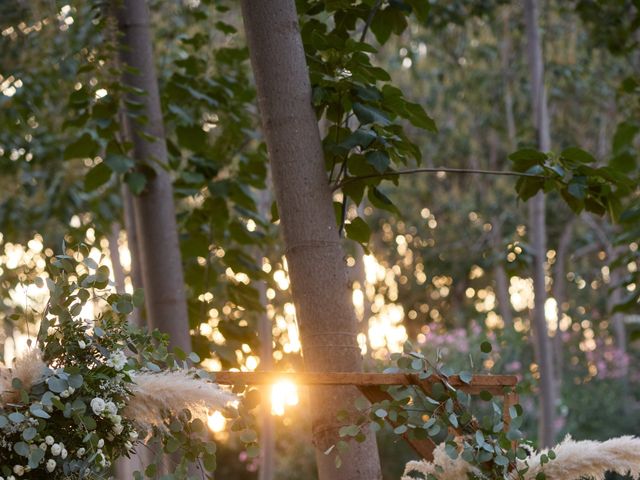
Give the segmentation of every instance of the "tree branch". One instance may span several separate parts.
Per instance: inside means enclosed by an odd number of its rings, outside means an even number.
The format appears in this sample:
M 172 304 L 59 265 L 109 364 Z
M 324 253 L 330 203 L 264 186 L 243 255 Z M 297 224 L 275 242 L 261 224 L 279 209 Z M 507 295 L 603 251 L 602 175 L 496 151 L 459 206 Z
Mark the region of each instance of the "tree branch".
M 549 178 L 542 175 L 508 171 L 500 171 L 477 169 L 447 168 L 449 167 L 427 167 L 423 168 L 418 168 L 394 171 L 388 173 L 364 175 L 344 178 L 343 180 L 332 185 L 332 193 L 351 183 L 372 178 L 388 178 L 400 175 L 404 175 L 420 173 L 441 173 L 476 174 L 480 174 L 502 176 L 528 177 L 544 179 Z
M 366 22 L 364 27 L 359 41 L 362 43 L 365 39 L 368 32 L 368 30 L 372 22 L 375 15 L 382 5 L 383 1 L 384 0 L 378 0 L 377 2 L 372 8 Z

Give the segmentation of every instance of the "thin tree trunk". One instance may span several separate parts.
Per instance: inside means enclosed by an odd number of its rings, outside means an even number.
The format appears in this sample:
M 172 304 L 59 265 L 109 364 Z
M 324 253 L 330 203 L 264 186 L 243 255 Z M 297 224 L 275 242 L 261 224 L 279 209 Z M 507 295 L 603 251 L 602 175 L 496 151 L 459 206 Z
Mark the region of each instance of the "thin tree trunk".
M 573 232 L 574 220 L 571 220 L 565 227 L 559 241 L 555 259 L 554 269 L 552 294 L 556 302 L 557 327 L 555 336 L 553 340 L 555 351 L 555 379 L 557 383 L 557 390 L 559 396 L 563 378 L 564 358 L 564 351 L 561 331 L 560 330 L 560 322 L 564 313 L 564 309 L 563 305 L 566 301 L 566 265 L 568 253 L 572 238 Z
M 513 100 L 511 76 L 510 62 L 511 50 L 511 40 L 509 20 L 509 10 L 505 8 L 502 15 L 503 25 L 503 35 L 500 44 L 500 54 L 504 87 L 504 94 L 505 112 L 507 127 L 507 133 L 511 149 L 515 150 L 517 143 L 517 134 L 513 106 Z
M 270 157 L 275 195 L 280 215 L 293 296 L 299 321 L 305 366 L 308 371 L 342 372 L 362 370 L 362 361 L 357 343 L 357 323 L 348 285 L 344 255 L 337 230 L 330 191 L 324 167 L 324 157 L 316 118 L 311 103 L 311 90 L 294 0 L 241 0 L 242 11 L 257 89 L 262 122 Z M 337 413 L 344 409 L 353 411 L 353 403 L 359 395 L 354 387 L 322 387 L 311 390 L 311 406 L 314 442 L 320 480 L 374 480 L 382 478 L 375 437 L 367 428 L 364 443 L 352 442 L 348 451 L 342 453 L 342 468 L 336 468 L 333 454 L 327 456 L 323 452 L 339 440 Z
M 258 480 L 275 480 L 275 420 L 271 412 L 271 386 L 264 386 L 262 393 L 262 402 L 260 408 L 261 426 L 259 444 L 260 448 Z M 265 311 L 261 313 L 258 319 L 258 332 L 260 340 L 260 370 L 265 371 L 273 370 L 273 326 L 266 310 L 268 302 L 266 294 L 266 282 L 259 282 L 257 287 L 261 304 L 265 307 Z M 271 202 L 271 195 L 266 190 L 259 193 L 258 198 L 259 213 L 265 216 L 269 210 Z M 256 257 L 258 266 L 262 265 L 263 255 L 260 251 Z
M 494 267 L 494 273 L 496 285 L 496 293 L 498 301 L 498 309 L 504 323 L 505 330 L 513 331 L 513 318 L 509 292 L 509 279 L 504 264 L 504 260 L 502 240 L 502 222 L 500 218 L 494 217 L 492 221 L 493 228 L 491 237 L 494 251 L 497 255 L 500 255 Z
M 135 216 L 133 208 L 133 196 L 127 187 L 123 185 L 121 194 L 123 199 L 124 211 L 125 228 L 127 235 L 127 244 L 130 254 L 131 261 L 130 266 L 129 275 L 134 289 L 143 288 L 140 260 L 140 253 L 138 243 L 138 239 Z M 134 325 L 140 327 L 149 326 L 144 320 L 141 309 L 135 307 L 128 320 Z
M 539 443 L 541 447 L 550 447 L 554 441 L 555 387 L 552 356 L 544 307 L 547 295 L 545 282 L 546 240 L 545 198 L 543 192 L 539 192 L 529 202 L 529 213 L 530 221 L 529 232 L 532 246 L 534 270 L 533 274 L 535 301 L 532 314 L 536 357 L 540 375 L 540 400 Z M 532 103 L 534 115 L 534 123 L 537 129 L 539 148 L 543 151 L 550 151 L 550 130 L 548 109 L 544 84 L 544 66 L 541 42 L 538 25 L 538 0 L 524 0 L 524 9 L 527 38 L 527 50 L 531 79 Z
M 108 245 L 115 285 L 117 293 L 124 293 L 125 287 L 125 277 L 119 253 L 118 241 L 120 232 L 120 225 L 115 221 L 111 226 L 110 232 L 108 236 Z
M 126 114 L 125 123 L 129 136 L 133 141 L 133 155 L 140 167 L 153 168 L 156 174 L 148 177 L 144 191 L 133 199 L 142 277 L 145 290 L 145 306 L 149 324 L 170 335 L 172 345 L 190 352 L 191 346 L 182 264 L 179 247 L 171 178 L 165 168 L 168 161 L 164 129 L 153 57 L 148 9 L 145 0 L 123 0 L 117 8 L 118 27 L 120 32 L 120 59 L 126 67 L 123 71 L 123 84 L 144 91 L 144 94 L 128 93 L 127 100 L 142 103 L 146 122 L 138 122 Z M 148 135 L 155 139 L 147 140 Z

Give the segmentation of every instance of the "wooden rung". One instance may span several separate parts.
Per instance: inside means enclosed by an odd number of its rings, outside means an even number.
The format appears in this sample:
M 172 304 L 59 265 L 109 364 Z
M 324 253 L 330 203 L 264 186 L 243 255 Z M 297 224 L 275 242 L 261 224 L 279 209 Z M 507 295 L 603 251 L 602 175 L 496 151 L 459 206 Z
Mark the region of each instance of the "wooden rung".
M 223 371 L 214 373 L 216 382 L 223 385 L 258 385 L 271 384 L 281 380 L 288 380 L 300 385 L 317 386 L 343 385 L 366 386 L 399 385 L 415 385 L 426 382 L 431 383 L 436 383 L 440 380 L 435 376 L 420 380 L 417 374 L 389 373 L 319 372 L 240 372 Z M 469 385 L 461 381 L 457 375 L 449 377 L 448 382 L 454 387 L 470 393 L 478 393 L 482 390 L 486 390 L 495 395 L 502 395 L 502 387 L 514 387 L 517 383 L 517 377 L 512 375 L 474 375 Z

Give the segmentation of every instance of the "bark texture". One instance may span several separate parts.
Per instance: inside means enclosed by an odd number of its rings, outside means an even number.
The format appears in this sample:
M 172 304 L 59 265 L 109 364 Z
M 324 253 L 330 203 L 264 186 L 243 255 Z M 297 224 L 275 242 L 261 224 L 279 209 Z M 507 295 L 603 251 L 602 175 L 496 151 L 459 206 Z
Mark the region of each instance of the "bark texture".
M 534 198 L 529 201 L 529 234 L 533 252 L 533 275 L 535 299 L 534 309 L 532 313 L 536 359 L 538 364 L 540 378 L 539 382 L 540 396 L 539 443 L 541 447 L 552 447 L 555 435 L 554 428 L 555 402 L 552 353 L 544 308 L 547 296 L 545 280 L 546 247 L 546 233 L 545 200 L 543 192 L 538 192 Z M 549 117 L 544 80 L 544 65 L 541 41 L 538 24 L 538 0 L 524 0 L 524 10 L 527 39 L 527 50 L 531 80 L 532 105 L 534 114 L 534 123 L 537 129 L 539 150 L 549 151 L 551 147 Z
M 164 129 L 153 57 L 148 7 L 145 0 L 122 0 L 116 8 L 120 41 L 120 58 L 123 65 L 123 83 L 146 93 L 142 95 L 128 93 L 126 99 L 143 104 L 142 111 L 146 118 L 146 123 L 141 123 L 127 115 L 124 120 L 127 132 L 133 143 L 133 155 L 141 169 L 153 169 L 154 174 L 149 176 L 145 190 L 142 194 L 133 197 L 133 203 L 140 258 L 141 275 L 145 289 L 145 307 L 149 325 L 171 335 L 171 345 L 191 351 L 183 271 L 179 247 L 171 177 L 164 168 L 168 161 Z M 153 137 L 153 142 L 143 138 L 142 132 Z
M 256 81 L 261 118 L 269 152 L 274 189 L 280 215 L 291 282 L 292 294 L 299 322 L 305 364 L 307 371 L 344 372 L 362 370 L 362 361 L 357 343 L 357 324 L 348 284 L 343 252 L 337 230 L 327 178 L 324 167 L 324 158 L 317 122 L 311 103 L 311 90 L 294 0 L 243 0 L 241 4 L 253 69 Z M 320 480 L 375 480 L 381 478 L 375 435 L 369 434 L 363 444 L 353 443 L 343 457 L 342 468 L 336 469 L 333 456 L 322 453 L 338 440 L 337 411 L 351 408 L 358 393 L 354 387 L 326 387 L 312 389 L 310 394 L 314 441 Z

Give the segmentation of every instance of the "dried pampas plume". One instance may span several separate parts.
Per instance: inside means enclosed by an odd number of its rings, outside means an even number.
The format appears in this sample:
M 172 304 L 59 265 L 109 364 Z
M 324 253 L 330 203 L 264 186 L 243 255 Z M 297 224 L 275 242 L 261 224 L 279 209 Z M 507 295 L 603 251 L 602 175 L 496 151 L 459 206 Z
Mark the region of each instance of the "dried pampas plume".
M 39 382 L 43 379 L 46 366 L 42 360 L 42 352 L 37 348 L 32 348 L 23 352 L 16 358 L 13 368 L 7 368 L 0 365 L 0 403 L 13 403 L 19 400 L 18 392 L 12 387 L 12 381 L 15 377 L 20 380 L 24 389 L 28 391 L 31 387 Z
M 568 437 L 561 443 L 552 449 L 556 455 L 555 459 L 550 461 L 543 466 L 540 463 L 540 456 L 548 451 L 532 454 L 528 459 L 518 462 L 519 470 L 528 465 L 529 469 L 524 475 L 524 480 L 534 480 L 539 472 L 544 472 L 548 480 L 578 480 L 584 478 L 596 480 L 605 480 L 605 472 L 614 472 L 624 475 L 629 475 L 633 478 L 640 478 L 640 439 L 632 436 L 624 436 L 603 442 L 593 441 L 575 441 Z M 416 461 L 407 464 L 402 480 L 416 480 L 411 474 L 421 474 L 425 478 L 430 474 L 434 475 L 438 480 L 458 480 L 467 477 L 468 473 L 479 473 L 473 466 L 459 457 L 455 460 L 451 460 L 445 452 L 444 445 L 440 444 L 434 451 L 434 462 Z M 513 474 L 513 479 L 517 479 L 517 474 Z
M 194 418 L 198 418 L 206 423 L 210 409 L 223 409 L 236 399 L 234 396 L 222 390 L 215 384 L 205 380 L 191 377 L 185 370 L 159 373 L 141 373 L 133 376 L 134 384 L 131 390 L 133 394 L 123 412 L 124 416 L 148 430 L 154 427 L 165 429 L 164 421 L 168 412 L 176 414 L 184 409 L 189 410 Z

